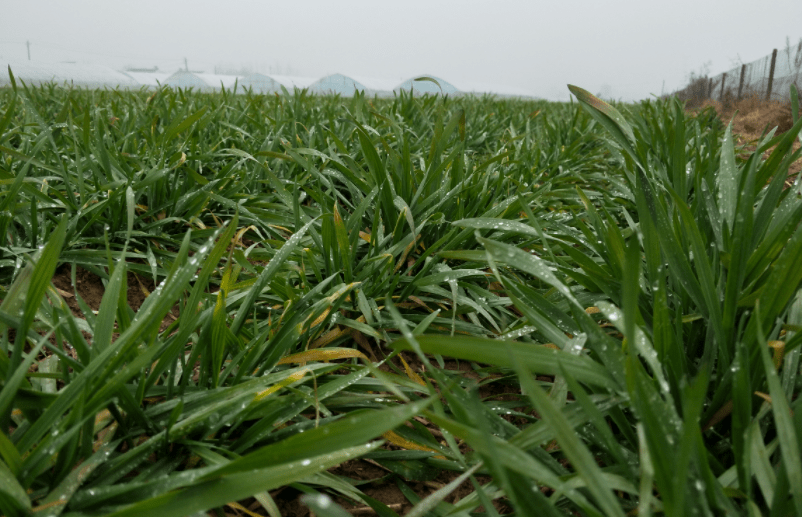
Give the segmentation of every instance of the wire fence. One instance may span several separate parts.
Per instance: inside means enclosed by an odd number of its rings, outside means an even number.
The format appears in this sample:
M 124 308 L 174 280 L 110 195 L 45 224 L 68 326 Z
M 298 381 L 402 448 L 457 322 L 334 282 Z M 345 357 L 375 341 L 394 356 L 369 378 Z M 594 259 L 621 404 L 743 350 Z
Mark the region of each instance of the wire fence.
M 771 54 L 752 62 L 737 67 L 710 78 L 706 74 L 698 76 L 691 74 L 689 85 L 676 92 L 676 96 L 691 105 L 698 104 L 710 99 L 728 103 L 750 97 L 757 97 L 764 100 L 783 101 L 790 101 L 790 85 L 795 85 L 798 89 L 802 89 L 802 38 L 796 46 L 787 45 L 783 50 L 774 49 Z

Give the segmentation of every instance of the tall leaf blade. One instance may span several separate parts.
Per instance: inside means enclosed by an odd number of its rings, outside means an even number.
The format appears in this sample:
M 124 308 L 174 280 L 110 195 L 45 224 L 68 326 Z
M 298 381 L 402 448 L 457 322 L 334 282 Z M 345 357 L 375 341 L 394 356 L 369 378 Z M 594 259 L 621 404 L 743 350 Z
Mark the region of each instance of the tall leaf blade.
M 716 181 L 718 190 L 717 198 L 718 202 L 718 208 L 722 218 L 725 221 L 730 232 L 733 230 L 735 217 L 740 189 L 740 172 L 736 165 L 733 141 L 732 128 L 732 123 L 726 128 L 722 143 L 719 173 L 716 177 Z
M 516 358 L 514 352 L 510 352 L 513 357 L 513 363 L 524 390 L 543 420 L 555 429 L 556 438 L 572 465 L 587 484 L 589 490 L 596 500 L 605 515 L 624 517 L 624 513 L 611 488 L 603 484 L 602 472 L 591 453 L 578 437 L 559 409 L 544 391 L 533 380 L 530 373 L 523 367 L 523 363 Z
M 17 330 L 14 348 L 9 365 L 7 378 L 9 381 L 20 361 L 28 331 L 35 318 L 45 293 L 51 281 L 65 240 L 68 218 L 64 215 L 45 246 L 38 255 L 25 296 L 24 308 L 21 325 Z M 4 417 L 0 412 L 0 422 Z
M 296 231 L 283 245 L 276 253 L 265 268 L 254 285 L 250 289 L 231 325 L 230 330 L 234 335 L 238 334 L 257 298 L 270 280 L 278 271 L 314 222 L 313 219 Z
M 631 126 L 621 113 L 609 104 L 593 95 L 589 92 L 579 87 L 572 85 L 568 85 L 569 90 L 575 95 L 582 105 L 595 120 L 596 120 L 612 134 L 618 144 L 622 147 L 634 158 L 637 156 L 632 145 L 635 139 Z
M 506 367 L 513 367 L 513 361 L 502 351 L 508 348 L 514 353 L 517 361 L 530 371 L 545 375 L 559 375 L 561 366 L 573 376 L 589 384 L 614 390 L 618 385 L 604 367 L 586 356 L 579 356 L 566 352 L 532 344 L 465 336 L 454 337 L 434 335 L 423 335 L 415 338 L 424 353 L 435 354 Z M 413 344 L 404 337 L 390 344 L 391 347 L 400 350 L 415 350 Z

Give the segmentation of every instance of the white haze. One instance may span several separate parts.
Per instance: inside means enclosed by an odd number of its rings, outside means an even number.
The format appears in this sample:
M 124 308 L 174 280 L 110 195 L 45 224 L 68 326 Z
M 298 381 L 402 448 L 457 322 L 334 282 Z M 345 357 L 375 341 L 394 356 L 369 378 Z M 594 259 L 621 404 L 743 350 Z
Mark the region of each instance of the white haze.
M 172 72 L 188 63 L 189 69 L 209 72 L 247 70 L 319 77 L 333 72 L 401 81 L 419 74 L 433 74 L 460 86 L 485 84 L 525 91 L 542 98 L 565 101 L 569 96 L 565 84 L 576 84 L 608 98 L 636 100 L 681 88 L 689 75 L 707 64 L 713 74 L 767 55 L 774 48 L 785 48 L 787 36 L 794 45 L 802 38 L 802 1 L 686 1 L 661 2 L 625 0 L 591 1 L 487 1 L 385 0 L 195 1 L 30 0 L 5 2 L 0 19 L 0 60 L 26 60 L 29 41 L 32 61 L 46 62 L 70 61 L 108 65 L 118 69 L 128 66 L 159 67 L 160 71 Z

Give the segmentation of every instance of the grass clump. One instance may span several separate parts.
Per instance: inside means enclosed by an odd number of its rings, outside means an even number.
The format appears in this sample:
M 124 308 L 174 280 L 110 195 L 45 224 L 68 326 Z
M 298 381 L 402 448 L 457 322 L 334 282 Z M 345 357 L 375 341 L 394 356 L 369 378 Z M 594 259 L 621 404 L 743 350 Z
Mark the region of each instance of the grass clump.
M 154 92 L 85 91 L 21 85 L 0 92 L 4 108 L 0 115 L 0 277 L 2 281 L 0 379 L 0 510 L 6 515 L 190 515 L 246 505 L 265 515 L 282 515 L 284 486 L 300 492 L 317 515 L 343 515 L 341 505 L 364 505 L 383 515 L 525 515 L 534 509 L 552 515 L 802 514 L 802 482 L 799 359 L 801 317 L 802 187 L 783 188 L 802 121 L 781 136 L 765 135 L 754 152 L 740 149 L 710 109 L 690 117 L 677 101 L 651 101 L 619 110 L 572 86 L 576 104 L 399 94 L 395 99 L 317 97 L 298 91 L 276 96 L 209 94 L 165 89 Z M 74 287 L 81 270 L 95 274 L 104 294 L 95 307 Z M 370 479 L 354 479 L 334 466 L 365 460 L 385 473 Z M 373 497 L 369 482 L 393 486 L 406 500 L 400 506 Z M 58 270 L 72 279 L 71 293 L 50 284 Z M 146 296 L 135 311 L 128 300 L 132 289 Z

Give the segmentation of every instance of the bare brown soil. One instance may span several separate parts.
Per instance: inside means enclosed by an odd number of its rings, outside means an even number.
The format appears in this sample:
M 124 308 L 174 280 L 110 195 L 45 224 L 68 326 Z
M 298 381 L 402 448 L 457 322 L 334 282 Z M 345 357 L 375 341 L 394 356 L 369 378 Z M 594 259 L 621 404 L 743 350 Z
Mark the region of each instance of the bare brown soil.
M 56 272 L 52 280 L 53 285 L 60 290 L 63 297 L 71 309 L 74 315 L 78 317 L 84 317 L 73 294 L 76 292 L 92 310 L 98 310 L 105 290 L 104 286 L 100 277 L 80 267 L 76 267 L 76 285 L 72 286 L 71 273 L 71 266 L 67 264 L 63 264 Z
M 80 267 L 76 267 L 75 285 L 72 284 L 71 273 L 71 265 L 65 263 L 56 272 L 52 280 L 53 285 L 57 288 L 75 316 L 81 318 L 85 318 L 75 297 L 76 292 L 90 309 L 95 311 L 99 309 L 105 289 L 102 279 L 95 274 Z M 134 312 L 138 311 L 147 297 L 156 287 L 152 279 L 143 277 L 129 271 L 126 278 L 127 288 L 126 297 L 128 305 Z M 174 306 L 171 312 L 167 314 L 163 321 L 160 329 L 163 330 L 177 318 L 178 308 Z

